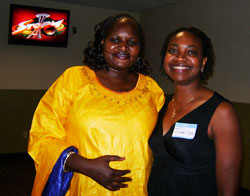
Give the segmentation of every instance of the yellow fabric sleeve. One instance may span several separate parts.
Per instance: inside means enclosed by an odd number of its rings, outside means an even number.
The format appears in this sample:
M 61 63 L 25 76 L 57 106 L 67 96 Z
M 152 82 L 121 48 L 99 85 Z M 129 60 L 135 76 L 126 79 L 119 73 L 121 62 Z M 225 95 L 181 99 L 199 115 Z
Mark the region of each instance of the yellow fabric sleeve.
M 55 163 L 63 150 L 74 144 L 70 144 L 65 141 L 65 139 L 67 132 L 64 128 L 64 124 L 67 117 L 68 108 L 70 107 L 73 95 L 70 91 L 72 87 L 67 84 L 69 72 L 71 70 L 66 70 L 53 84 L 48 90 L 42 98 L 39 103 L 34 114 L 29 139 L 28 152 L 35 162 L 36 174 L 32 195 L 40 195 L 43 189 L 51 171 Z

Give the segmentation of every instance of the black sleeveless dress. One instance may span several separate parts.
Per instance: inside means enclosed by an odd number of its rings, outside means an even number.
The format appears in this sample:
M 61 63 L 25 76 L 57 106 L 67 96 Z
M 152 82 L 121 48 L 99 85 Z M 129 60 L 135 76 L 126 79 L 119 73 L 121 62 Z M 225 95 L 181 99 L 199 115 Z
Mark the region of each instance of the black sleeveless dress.
M 164 105 L 159 115 L 159 119 L 155 129 L 151 136 L 149 143 L 153 153 L 154 161 L 148 184 L 148 188 L 149 196 L 217 196 L 215 169 L 215 150 L 214 143 L 208 136 L 208 125 L 216 109 L 221 102 L 228 101 L 217 93 L 215 92 L 211 98 L 183 117 L 174 124 L 167 133 L 167 134 L 163 136 L 163 119 L 168 103 L 171 98 Z M 191 129 L 191 138 L 188 134 Z

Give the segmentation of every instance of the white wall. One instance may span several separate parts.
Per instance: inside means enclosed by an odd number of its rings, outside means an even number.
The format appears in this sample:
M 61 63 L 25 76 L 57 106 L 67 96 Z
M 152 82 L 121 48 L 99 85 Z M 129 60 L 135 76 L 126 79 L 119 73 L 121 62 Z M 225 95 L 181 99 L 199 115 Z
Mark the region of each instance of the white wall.
M 0 22 L 1 26 L 0 35 L 0 89 L 47 89 L 62 72 L 69 66 L 82 64 L 83 56 L 83 51 L 89 40 L 93 40 L 94 36 L 94 25 L 98 23 L 110 15 L 120 13 L 118 12 L 109 10 L 73 5 L 62 3 L 58 3 L 35 0 L 5 0 L 0 2 Z M 77 26 L 77 33 L 69 38 L 68 47 L 66 48 L 37 46 L 17 45 L 8 45 L 9 6 L 9 3 L 16 4 L 47 7 L 70 10 L 71 12 L 70 27 Z M 138 19 L 139 14 L 132 14 Z
M 172 93 L 173 91 L 173 87 L 171 83 L 165 76 L 161 76 L 158 69 L 160 65 L 160 51 L 164 40 L 167 34 L 179 27 L 184 26 L 194 26 L 199 28 L 205 32 L 212 40 L 216 56 L 216 64 L 214 68 L 214 75 L 209 81 L 208 86 L 233 101 L 250 103 L 250 63 L 249 59 L 250 53 L 250 0 L 183 0 L 183 1 L 169 5 L 165 7 L 141 14 L 141 19 L 146 35 L 147 46 L 146 55 L 151 64 L 154 68 L 154 71 L 152 75 L 167 92 Z

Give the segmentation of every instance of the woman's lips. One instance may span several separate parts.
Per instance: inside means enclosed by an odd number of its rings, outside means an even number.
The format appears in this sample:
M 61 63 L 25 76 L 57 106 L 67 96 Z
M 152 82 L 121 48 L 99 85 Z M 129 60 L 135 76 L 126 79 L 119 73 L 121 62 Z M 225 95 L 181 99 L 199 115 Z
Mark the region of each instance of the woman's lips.
M 184 70 L 191 69 L 189 67 L 183 66 L 174 66 L 170 68 L 172 68 L 173 69 Z
M 121 52 L 119 53 L 117 53 L 115 54 L 116 58 L 123 60 L 128 59 L 130 57 L 129 54 Z
M 190 69 L 190 66 L 188 66 L 181 64 L 183 65 L 170 65 L 170 69 L 174 71 L 181 72 L 186 71 Z

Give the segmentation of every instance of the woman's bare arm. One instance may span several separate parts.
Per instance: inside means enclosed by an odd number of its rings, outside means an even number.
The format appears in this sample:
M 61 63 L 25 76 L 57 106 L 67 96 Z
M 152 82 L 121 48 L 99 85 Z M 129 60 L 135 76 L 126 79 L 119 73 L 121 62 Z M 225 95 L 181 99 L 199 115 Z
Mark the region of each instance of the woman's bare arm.
M 216 156 L 216 178 L 217 182 L 218 196 L 236 196 L 238 191 L 239 186 L 242 163 L 242 138 L 240 126 L 238 118 L 236 113 L 232 105 L 228 102 L 224 102 L 219 105 L 214 114 L 211 120 L 210 126 L 209 126 L 213 136 L 215 142 Z

